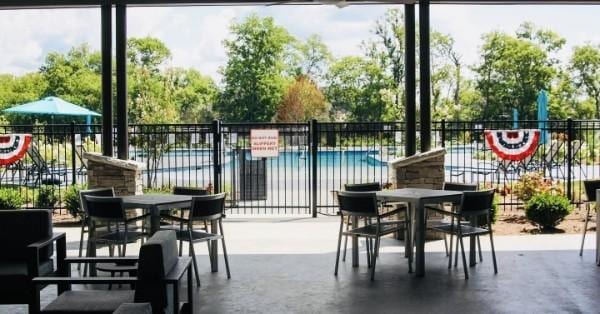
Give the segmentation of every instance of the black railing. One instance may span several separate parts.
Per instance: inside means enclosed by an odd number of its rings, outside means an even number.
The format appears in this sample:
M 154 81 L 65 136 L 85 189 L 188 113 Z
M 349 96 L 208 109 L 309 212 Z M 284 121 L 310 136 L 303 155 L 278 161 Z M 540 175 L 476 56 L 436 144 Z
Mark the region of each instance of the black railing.
M 152 191 L 168 191 L 175 185 L 198 186 L 228 193 L 228 211 L 238 214 L 335 214 L 337 210 L 334 191 L 341 189 L 343 184 L 378 181 L 384 186 L 392 184 L 387 163 L 404 155 L 404 122 L 363 123 L 312 122 L 310 123 L 228 123 L 160 125 L 130 125 L 129 130 L 129 157 L 146 165 L 143 175 L 144 187 Z M 522 162 L 509 163 L 497 160 L 484 140 L 484 129 L 513 129 L 513 121 L 444 121 L 432 122 L 432 147 L 445 147 L 445 181 L 475 182 L 483 186 L 496 188 L 502 196 L 501 204 L 510 209 L 523 203 L 513 194 L 516 182 L 526 173 L 539 172 L 546 178 L 560 185 L 574 204 L 582 201 L 582 180 L 600 176 L 600 121 L 556 120 L 541 124 L 537 121 L 518 121 L 518 128 L 536 128 L 547 134 L 548 139 L 539 145 L 534 155 Z M 71 184 L 85 184 L 87 180 L 86 164 L 82 157 L 84 152 L 100 152 L 102 128 L 98 125 L 68 125 L 0 126 L 0 133 L 32 133 L 34 147 L 42 157 L 41 161 L 29 156 L 17 163 L 4 168 L 1 173 L 0 186 L 18 188 L 26 200 L 26 207 L 40 207 L 39 195 L 53 188 L 58 198 L 56 209 L 63 207 L 64 190 Z M 249 134 L 252 129 L 277 129 L 279 133 L 279 156 L 272 158 L 251 158 Z

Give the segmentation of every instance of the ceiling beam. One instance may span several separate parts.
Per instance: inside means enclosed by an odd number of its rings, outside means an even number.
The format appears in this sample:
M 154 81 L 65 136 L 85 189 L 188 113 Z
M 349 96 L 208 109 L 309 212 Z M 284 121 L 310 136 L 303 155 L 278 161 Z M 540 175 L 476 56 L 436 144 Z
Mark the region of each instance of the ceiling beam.
M 74 8 L 97 7 L 105 3 L 113 5 L 120 4 L 125 4 L 129 6 L 196 6 L 219 5 L 285 5 L 334 4 L 337 0 L 256 0 L 2 0 L 0 3 L 0 9 L 21 9 L 44 8 Z M 486 5 L 595 5 L 600 4 L 600 0 L 431 0 L 431 4 Z M 420 2 L 417 0 L 344 0 L 349 5 L 382 4 L 414 4 Z

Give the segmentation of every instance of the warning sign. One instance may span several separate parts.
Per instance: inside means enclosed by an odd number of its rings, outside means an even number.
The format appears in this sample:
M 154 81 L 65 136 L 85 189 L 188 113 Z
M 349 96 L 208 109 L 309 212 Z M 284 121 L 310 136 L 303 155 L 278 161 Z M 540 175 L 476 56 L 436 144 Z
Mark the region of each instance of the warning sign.
M 250 133 L 250 137 L 251 153 L 252 157 L 278 157 L 279 150 L 278 145 L 278 130 L 274 129 L 252 129 Z

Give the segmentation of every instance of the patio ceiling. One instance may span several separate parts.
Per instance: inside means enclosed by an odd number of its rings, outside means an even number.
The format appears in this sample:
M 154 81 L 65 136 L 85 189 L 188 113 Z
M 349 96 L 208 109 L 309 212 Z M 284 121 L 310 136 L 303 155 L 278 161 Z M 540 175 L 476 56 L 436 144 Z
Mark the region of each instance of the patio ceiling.
M 0 9 L 52 8 L 58 8 L 97 7 L 103 5 L 111 5 L 124 4 L 130 6 L 158 6 L 221 5 L 296 5 L 319 4 L 331 4 L 339 1 L 336 0 L 272 0 L 270 1 L 260 0 L 165 0 L 4 0 L 0 2 Z M 420 2 L 428 2 L 431 4 L 451 4 L 474 5 L 583 5 L 587 4 L 594 5 L 600 4 L 600 0 L 433 0 L 429 1 L 411 0 L 344 0 L 348 5 L 383 4 L 417 4 Z

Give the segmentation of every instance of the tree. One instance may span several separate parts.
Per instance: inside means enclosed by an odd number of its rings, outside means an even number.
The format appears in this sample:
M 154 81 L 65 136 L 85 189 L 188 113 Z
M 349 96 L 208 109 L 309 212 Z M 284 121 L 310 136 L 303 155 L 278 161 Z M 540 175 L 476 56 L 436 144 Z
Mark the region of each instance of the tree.
M 387 118 L 392 120 L 404 118 L 400 116 L 404 111 L 405 104 L 404 89 L 405 67 L 405 45 L 404 38 L 405 34 L 403 13 L 396 9 L 389 9 L 385 15 L 376 21 L 374 28 L 372 32 L 376 37 L 362 44 L 365 51 L 365 55 L 380 67 L 382 73 L 387 76 L 390 83 L 383 92 L 385 94 Z
M 99 52 L 95 51 L 91 51 L 89 45 L 83 44 L 78 46 L 74 47 L 65 54 L 54 52 L 48 54 L 44 63 L 40 68 L 40 72 L 47 84 L 46 89 L 43 96 L 55 96 L 60 97 L 68 101 L 95 111 L 101 111 L 101 57 Z
M 132 38 L 128 39 L 128 54 L 129 62 L 128 67 L 129 123 L 156 124 L 172 123 L 177 122 L 179 117 L 176 104 L 173 100 L 174 86 L 171 81 L 171 77 L 165 76 L 160 72 L 160 68 L 169 58 L 171 54 L 167 47 L 160 40 L 150 37 L 144 38 Z
M 600 47 L 589 44 L 577 47 L 575 47 L 570 62 L 570 68 L 574 76 L 574 83 L 578 88 L 582 88 L 593 103 L 595 107 L 595 117 L 600 119 Z
M 554 61 L 548 56 L 549 50 L 545 50 L 543 46 L 526 38 L 515 37 L 501 32 L 491 32 L 483 36 L 484 42 L 481 49 L 481 63 L 474 68 L 476 75 L 476 88 L 480 91 L 484 102 L 479 117 L 485 119 L 496 119 L 503 114 L 510 114 L 511 108 L 517 108 L 522 119 L 536 119 L 536 101 L 538 93 L 541 89 L 550 90 L 551 84 L 557 72 L 554 66 Z M 550 46 L 554 52 L 555 46 Z
M 216 100 L 218 95 L 218 90 L 216 85 L 210 77 L 202 75 L 200 72 L 192 69 L 183 69 L 175 68 L 167 71 L 166 75 L 171 78 L 169 80 L 173 85 L 174 90 L 173 99 L 177 107 L 180 117 L 181 122 L 188 123 L 203 123 L 211 121 L 214 117 L 212 107 Z
M 306 76 L 298 76 L 295 81 L 288 88 L 279 107 L 275 117 L 275 122 L 303 122 L 315 119 L 322 121 L 327 121 L 329 113 L 329 105 L 326 100 L 325 97 L 316 84 L 316 83 Z
M 155 73 L 159 72 L 159 66 L 164 64 L 172 56 L 170 51 L 163 42 L 156 38 L 148 37 L 143 38 L 130 38 L 127 42 L 127 55 L 129 60 L 129 64 L 134 67 L 141 67 L 146 68 Z
M 41 74 L 37 73 L 28 73 L 18 77 L 13 75 L 7 74 L 0 75 L 0 110 L 25 103 L 37 100 L 43 96 L 47 89 L 47 82 Z M 33 124 L 35 118 L 42 118 L 23 115 L 15 115 L 7 115 L 8 122 L 15 124 Z M 6 119 L 2 119 L 3 124 Z
M 383 73 L 381 68 L 377 64 L 370 60 L 357 57 L 345 57 L 333 63 L 327 76 L 327 87 L 326 92 L 327 98 L 331 101 L 333 109 L 338 117 L 340 113 L 348 115 L 348 119 L 352 121 L 379 121 L 384 117 L 386 108 L 386 100 L 383 94 L 385 90 L 389 87 L 391 83 L 388 77 Z
M 319 35 L 312 35 L 305 41 L 295 40 L 290 46 L 290 50 L 287 56 L 289 65 L 288 65 L 291 76 L 297 77 L 305 76 L 314 81 L 317 82 L 322 79 L 329 66 L 329 65 L 333 58 L 328 48 Z
M 282 98 L 289 81 L 284 75 L 285 67 L 285 53 L 293 39 L 284 28 L 277 26 L 271 17 L 261 18 L 254 14 L 248 17 L 243 23 L 235 23 L 230 27 L 234 38 L 224 41 L 228 57 L 228 62 L 221 72 L 223 76 L 224 90 L 220 95 L 216 108 L 221 118 L 227 121 L 271 121 Z

